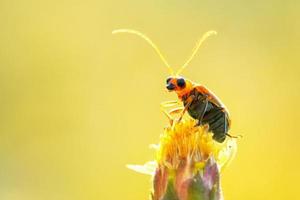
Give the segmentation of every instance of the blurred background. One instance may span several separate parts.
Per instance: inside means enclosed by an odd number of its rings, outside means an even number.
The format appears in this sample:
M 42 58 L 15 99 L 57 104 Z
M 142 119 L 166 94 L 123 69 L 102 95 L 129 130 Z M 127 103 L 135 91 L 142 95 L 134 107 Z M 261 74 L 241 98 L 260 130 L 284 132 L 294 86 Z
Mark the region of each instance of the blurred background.
M 128 163 L 141 164 L 154 158 L 155 153 L 148 148 L 149 143 L 158 143 L 159 135 L 168 122 L 158 107 L 161 101 L 176 99 L 176 94 L 165 92 L 165 81 L 168 71 L 150 46 L 144 41 L 133 35 L 111 35 L 111 30 L 119 28 L 133 28 L 144 32 L 158 44 L 172 66 L 177 69 L 186 60 L 199 37 L 208 30 L 218 30 L 218 35 L 207 40 L 183 75 L 194 81 L 205 85 L 218 95 L 230 111 L 232 118 L 231 134 L 243 134 L 244 138 L 239 140 L 238 153 L 234 161 L 223 173 L 222 182 L 225 198 L 229 200 L 250 199 L 262 200 L 297 199 L 300 175 L 299 117 L 300 83 L 300 40 L 299 1 L 260 0 L 246 1 L 159 0 L 143 1 L 132 0 L 124 1 L 87 0 L 83 1 L 60 0 L 42 1 L 0 0 L 0 200 L 88 200 L 105 199 L 139 200 L 148 199 L 151 184 L 149 177 L 135 173 L 125 168 Z

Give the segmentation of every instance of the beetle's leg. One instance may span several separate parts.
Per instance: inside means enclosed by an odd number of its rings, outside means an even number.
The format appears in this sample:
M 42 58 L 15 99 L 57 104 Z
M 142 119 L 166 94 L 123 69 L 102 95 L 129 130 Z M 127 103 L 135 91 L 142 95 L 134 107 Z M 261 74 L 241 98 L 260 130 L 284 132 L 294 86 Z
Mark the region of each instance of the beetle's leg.
M 162 112 L 165 114 L 168 119 L 171 126 L 172 126 L 174 120 L 170 114 L 169 115 L 169 111 L 168 113 L 165 109 L 161 108 Z
M 178 120 L 179 123 L 182 119 L 183 117 L 183 116 L 193 101 L 195 97 L 196 96 L 193 95 L 189 96 L 187 100 L 186 99 L 187 103 L 184 108 Z
M 208 105 L 208 99 L 205 95 L 204 99 L 205 103 L 205 106 L 202 113 L 201 114 L 200 118 L 198 120 L 197 125 L 202 125 L 202 122 L 204 115 L 206 112 Z
M 231 138 L 242 138 L 243 136 L 242 135 L 238 135 L 234 136 L 236 135 L 231 135 L 227 133 L 226 132 L 226 136 L 230 137 Z
M 184 107 L 178 107 L 171 109 L 169 112 L 170 115 L 177 114 L 178 114 L 184 110 Z
M 180 103 L 177 101 L 164 101 L 166 102 L 162 102 L 160 105 L 162 112 L 165 114 L 169 121 L 170 125 L 172 125 L 174 120 L 172 116 L 171 117 L 172 111 L 172 109 L 170 112 L 166 110 L 166 108 L 171 107 L 175 105 L 177 105 Z M 174 108 L 173 110 L 175 110 Z
M 172 109 L 169 111 L 165 110 L 167 109 L 161 108 L 163 113 L 167 116 L 168 119 L 171 126 L 173 125 L 174 119 L 172 116 L 172 115 L 177 114 L 180 112 L 182 112 L 184 109 L 184 107 L 179 107 Z
M 166 101 L 161 103 L 160 106 L 166 108 L 167 107 L 171 107 L 177 105 L 179 105 L 181 103 L 175 100 L 171 100 L 173 101 Z

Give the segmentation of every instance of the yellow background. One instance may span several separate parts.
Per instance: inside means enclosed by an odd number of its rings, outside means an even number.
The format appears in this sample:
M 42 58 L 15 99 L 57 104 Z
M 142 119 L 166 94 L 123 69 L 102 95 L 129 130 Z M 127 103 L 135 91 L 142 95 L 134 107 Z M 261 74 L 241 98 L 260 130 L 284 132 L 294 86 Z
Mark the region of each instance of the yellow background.
M 185 1 L 157 0 L 143 1 L 139 0 L 121 1 L 86 0 L 82 1 L 60 0 L 47 1 L 31 0 L 1 0 L 0 7 L 0 200 L 103 200 L 141 200 L 148 199 L 150 184 L 149 177 L 135 173 L 125 168 L 126 163 L 141 164 L 154 158 L 154 152 L 148 149 L 148 144 L 157 142 L 167 121 L 158 108 L 161 101 L 176 99 L 175 94 L 165 92 L 165 80 L 168 75 L 167 70 L 154 52 L 144 41 L 132 35 L 111 35 L 112 30 L 118 28 L 133 28 L 144 32 L 158 44 L 174 68 L 179 67 L 189 55 L 196 41 L 204 32 L 213 29 L 218 31 L 218 36 L 209 38 L 183 74 L 192 80 L 205 85 L 217 94 L 230 110 L 233 122 L 231 134 L 243 134 L 244 138 L 239 141 L 239 150 L 236 158 L 223 174 L 222 183 L 226 200 L 267 200 L 298 199 L 300 172 L 299 139 L 300 63 L 299 59 L 300 47 L 300 3 L 295 0 L 284 1 L 274 0 L 235 1 L 197 0 Z

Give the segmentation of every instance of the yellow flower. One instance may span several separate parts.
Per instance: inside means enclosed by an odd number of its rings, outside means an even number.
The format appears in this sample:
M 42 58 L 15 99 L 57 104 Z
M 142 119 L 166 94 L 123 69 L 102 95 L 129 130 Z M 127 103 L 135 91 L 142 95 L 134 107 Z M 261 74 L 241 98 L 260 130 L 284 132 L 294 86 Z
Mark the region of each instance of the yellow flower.
M 212 137 L 212 133 L 208 133 L 208 126 L 195 126 L 196 121 L 190 118 L 188 118 L 176 123 L 172 126 L 166 128 L 164 132 L 161 136 L 156 160 L 158 164 L 165 165 L 171 168 L 176 169 L 180 163 L 184 159 L 192 159 L 196 166 L 203 167 L 207 159 L 211 156 L 215 159 L 220 168 L 222 169 L 231 161 L 234 156 L 236 152 L 236 139 L 228 138 L 225 142 L 221 143 L 214 141 Z
M 172 126 L 165 128 L 164 133 L 160 137 L 160 141 L 159 145 L 151 145 L 150 147 L 155 149 L 157 152 L 156 160 L 148 162 L 144 165 L 127 165 L 127 167 L 138 172 L 146 174 L 153 174 L 157 165 L 164 165 L 171 169 L 176 169 L 181 161 L 181 160 L 186 159 L 192 159 L 195 164 L 195 168 L 203 168 L 205 163 L 210 156 L 214 158 L 220 169 L 222 170 L 231 162 L 234 157 L 236 153 L 237 149 L 236 139 L 231 138 L 227 138 L 224 143 L 218 143 L 212 139 L 212 134 L 207 131 L 209 127 L 203 126 L 195 126 L 195 120 L 189 118 L 181 120 L 181 122 L 177 122 Z
M 128 165 L 127 167 L 140 173 L 151 175 L 153 179 L 153 185 L 152 200 L 167 200 L 171 199 L 186 200 L 200 199 L 207 200 L 219 200 L 223 199 L 220 184 L 220 170 L 222 170 L 228 165 L 235 155 L 237 147 L 236 143 L 236 139 L 231 138 L 227 138 L 223 143 L 219 143 L 213 140 L 212 133 L 208 133 L 208 126 L 195 126 L 196 121 L 189 117 L 178 122 L 176 121 L 166 128 L 160 137 L 160 141 L 158 145 L 150 145 L 157 150 L 156 160 L 148 162 L 144 165 Z

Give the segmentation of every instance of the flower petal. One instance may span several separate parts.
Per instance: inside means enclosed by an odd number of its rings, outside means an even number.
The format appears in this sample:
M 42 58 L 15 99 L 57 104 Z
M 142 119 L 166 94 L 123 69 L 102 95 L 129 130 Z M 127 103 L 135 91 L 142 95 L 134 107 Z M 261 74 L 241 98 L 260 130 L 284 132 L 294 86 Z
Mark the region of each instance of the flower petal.
M 226 147 L 223 148 L 219 153 L 216 159 L 217 159 L 217 162 L 219 165 L 222 172 L 224 168 L 225 169 L 226 166 L 228 166 L 235 156 L 237 151 L 237 144 L 236 139 L 232 138 L 230 138 L 226 143 Z
M 159 144 L 150 144 L 149 147 L 151 149 L 158 150 L 159 148 Z
M 157 165 L 156 161 L 150 161 L 148 162 L 143 165 L 126 165 L 126 167 L 134 171 L 142 174 L 151 175 L 153 176 L 157 167 Z

